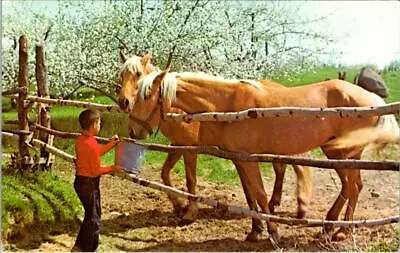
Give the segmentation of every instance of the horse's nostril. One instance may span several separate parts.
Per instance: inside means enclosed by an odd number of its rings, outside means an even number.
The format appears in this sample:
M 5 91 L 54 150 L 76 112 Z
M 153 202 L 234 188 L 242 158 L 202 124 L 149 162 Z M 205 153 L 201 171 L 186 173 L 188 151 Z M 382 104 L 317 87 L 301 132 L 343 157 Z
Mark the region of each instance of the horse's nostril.
M 134 138 L 136 138 L 136 134 L 134 129 L 132 127 L 129 131 L 129 134 L 130 138 L 136 139 Z
M 127 108 L 129 107 L 129 100 L 128 99 L 124 99 L 124 103 L 126 109 Z

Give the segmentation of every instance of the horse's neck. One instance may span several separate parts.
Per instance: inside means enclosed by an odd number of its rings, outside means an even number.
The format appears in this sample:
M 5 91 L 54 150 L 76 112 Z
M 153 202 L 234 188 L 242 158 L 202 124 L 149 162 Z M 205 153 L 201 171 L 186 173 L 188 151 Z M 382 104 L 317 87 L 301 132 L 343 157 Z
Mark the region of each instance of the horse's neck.
M 247 88 L 242 85 L 204 84 L 192 83 L 179 80 L 178 83 L 176 98 L 171 106 L 179 108 L 188 113 L 208 112 L 219 111 L 223 112 L 237 110 L 238 100 L 238 94 Z

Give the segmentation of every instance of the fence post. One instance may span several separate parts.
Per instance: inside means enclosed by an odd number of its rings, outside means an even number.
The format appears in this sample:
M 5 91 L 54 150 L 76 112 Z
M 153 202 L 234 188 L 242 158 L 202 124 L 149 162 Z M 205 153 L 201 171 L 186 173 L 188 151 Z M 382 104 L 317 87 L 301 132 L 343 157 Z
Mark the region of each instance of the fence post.
M 25 98 L 27 97 L 28 89 L 28 41 L 26 36 L 22 35 L 19 39 L 19 65 L 18 82 L 18 86 L 21 88 L 19 93 L 18 100 L 18 114 L 19 126 L 20 130 L 29 131 L 28 118 L 28 109 L 29 107 L 25 105 Z M 18 167 L 23 170 L 27 168 L 27 166 L 29 159 L 29 152 L 27 143 L 28 139 L 28 135 L 20 135 L 19 140 L 19 153 L 20 157 Z
M 37 85 L 37 93 L 38 97 L 49 98 L 49 89 L 48 84 L 47 69 L 45 63 L 45 52 L 43 44 L 38 43 L 35 47 L 35 61 L 36 59 L 35 73 Z M 46 127 L 51 128 L 50 107 L 48 104 L 38 103 L 37 109 L 38 111 L 38 124 Z M 45 158 L 47 162 L 43 165 L 43 168 L 49 168 L 51 165 L 53 157 L 50 153 L 47 152 L 43 146 L 40 150 L 40 157 Z M 45 143 L 52 145 L 51 141 L 52 143 L 53 138 L 50 138 L 49 134 L 42 131 L 38 131 L 38 139 Z

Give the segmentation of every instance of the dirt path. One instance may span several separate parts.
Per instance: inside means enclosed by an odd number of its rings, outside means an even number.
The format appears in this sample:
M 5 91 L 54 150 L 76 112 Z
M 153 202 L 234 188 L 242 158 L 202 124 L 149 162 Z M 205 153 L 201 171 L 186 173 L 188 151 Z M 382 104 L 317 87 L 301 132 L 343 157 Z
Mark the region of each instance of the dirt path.
M 100 252 L 105 251 L 272 251 L 276 250 L 293 251 L 363 250 L 367 250 L 368 245 L 387 244 L 393 244 L 399 236 L 400 225 L 388 225 L 372 228 L 361 228 L 354 231 L 351 238 L 343 242 L 337 243 L 329 242 L 319 236 L 320 228 L 302 228 L 280 225 L 279 230 L 282 237 L 281 243 L 277 246 L 272 245 L 266 232 L 258 243 L 243 242 L 246 232 L 250 230 L 251 219 L 223 213 L 202 204 L 198 219 L 194 223 L 184 226 L 178 226 L 179 220 L 172 211 L 171 206 L 165 194 L 155 190 L 138 186 L 130 182 L 109 176 L 104 176 L 101 183 L 103 216 L 102 220 Z M 364 188 L 361 194 L 354 219 L 375 218 L 399 214 L 399 176 L 394 172 L 364 171 L 363 176 Z M 313 195 L 308 218 L 323 218 L 336 197 L 340 188 L 340 182 L 334 171 L 317 169 L 314 172 L 314 186 Z M 199 177 L 198 194 L 229 202 L 236 205 L 247 206 L 240 186 L 223 185 L 205 182 Z M 49 236 L 48 240 L 43 241 L 23 250 L 37 251 L 68 251 L 72 247 L 78 228 L 74 228 L 70 233 L 56 232 Z M 278 210 L 280 215 L 294 215 L 296 210 L 295 185 L 295 177 L 293 171 L 289 168 L 285 181 L 282 205 Z M 152 168 L 142 170 L 141 177 L 160 182 L 159 169 Z M 72 182 L 72 167 L 65 171 L 59 171 L 61 176 Z M 264 177 L 265 187 L 269 194 L 272 190 L 273 178 Z M 178 188 L 182 189 L 184 181 L 175 178 Z M 372 194 L 372 190 L 380 196 Z

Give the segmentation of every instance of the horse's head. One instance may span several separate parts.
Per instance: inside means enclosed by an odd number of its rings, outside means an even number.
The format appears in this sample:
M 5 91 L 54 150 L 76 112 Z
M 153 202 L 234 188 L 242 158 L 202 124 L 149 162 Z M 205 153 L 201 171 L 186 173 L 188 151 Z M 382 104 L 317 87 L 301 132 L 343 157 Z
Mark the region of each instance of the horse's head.
M 138 83 L 139 79 L 143 77 L 156 70 L 155 66 L 151 64 L 151 53 L 146 54 L 142 57 L 134 55 L 129 57 L 125 56 L 121 51 L 120 53 L 121 61 L 123 64 L 120 73 L 121 86 L 118 92 L 118 103 L 121 109 L 127 112 L 131 111 L 138 93 Z
M 170 110 L 171 103 L 171 99 L 166 92 L 167 89 L 163 87 L 164 78 L 167 73 L 166 71 L 160 72 L 155 71 L 138 80 L 138 87 L 135 101 L 130 111 L 129 120 L 129 134 L 131 138 L 143 139 L 152 133 L 152 129 L 158 126 L 166 113 Z
M 354 82 L 355 84 L 360 86 L 367 90 L 376 94 L 383 98 L 385 98 L 390 95 L 389 94 L 389 90 L 386 85 L 382 77 L 378 74 L 372 69 L 368 67 L 364 67 L 356 77 Z

